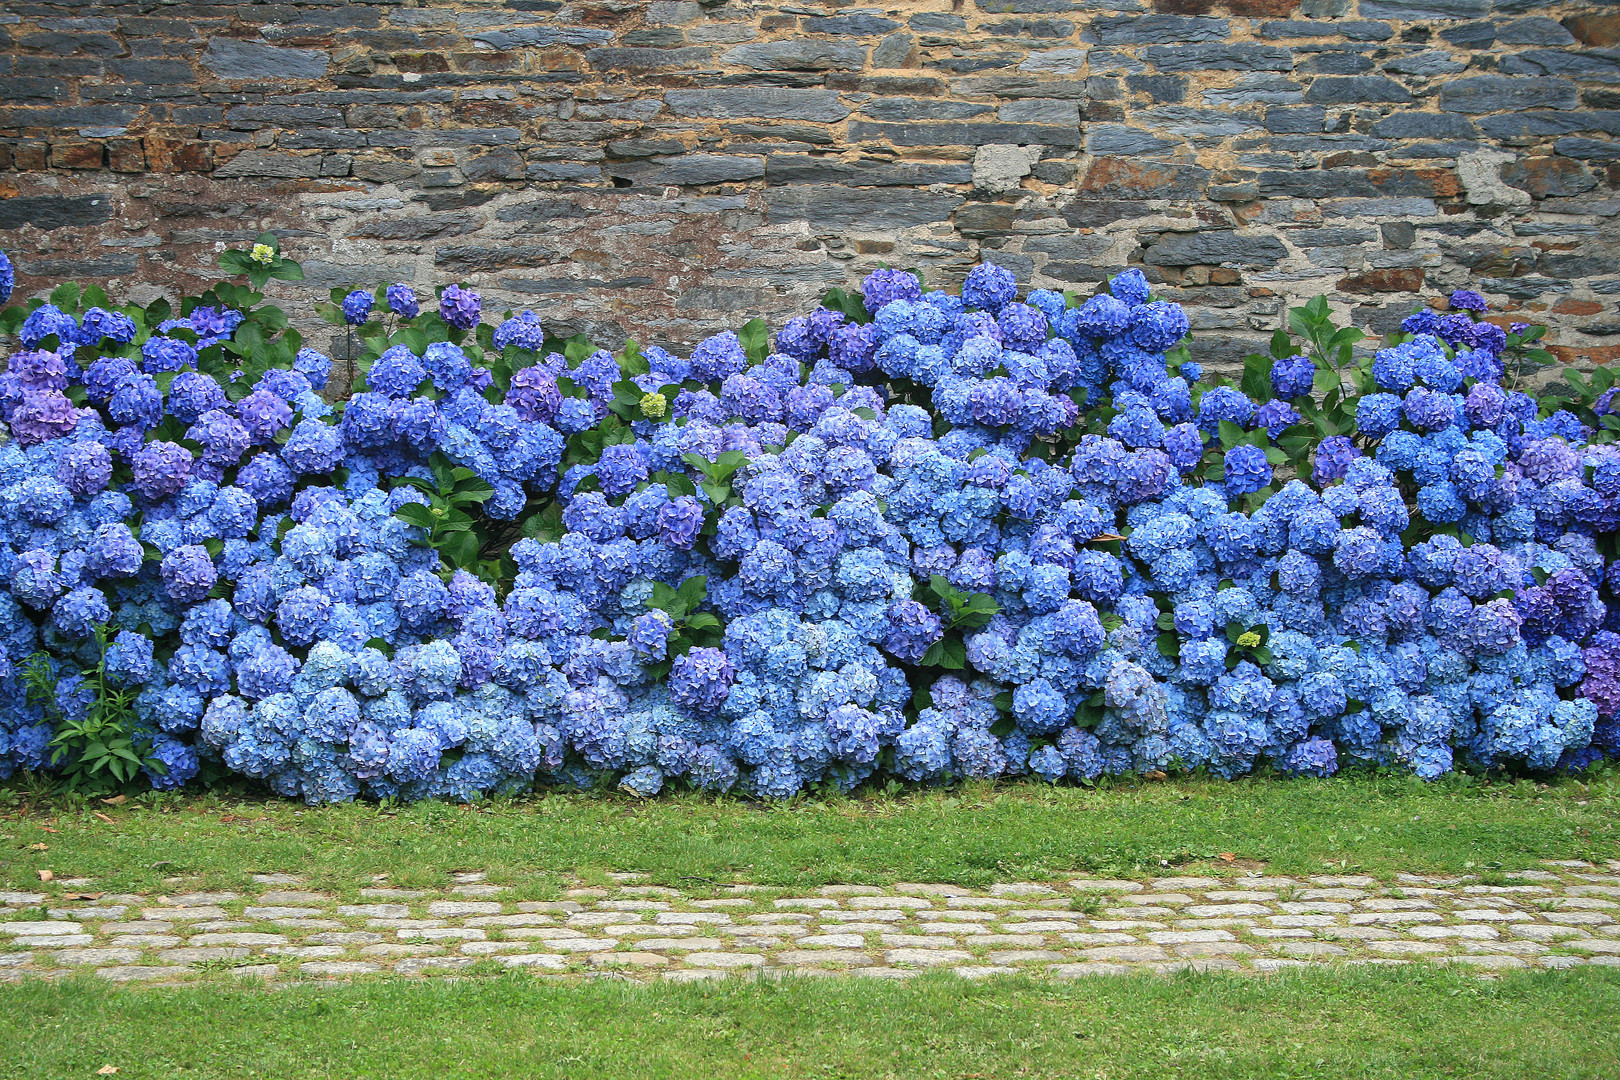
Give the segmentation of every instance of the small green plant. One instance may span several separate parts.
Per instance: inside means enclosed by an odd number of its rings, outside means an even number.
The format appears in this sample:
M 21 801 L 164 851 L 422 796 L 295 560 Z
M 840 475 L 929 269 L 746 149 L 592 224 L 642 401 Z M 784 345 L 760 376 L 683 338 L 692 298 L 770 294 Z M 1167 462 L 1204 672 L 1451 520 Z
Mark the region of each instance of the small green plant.
M 672 621 L 665 661 L 651 669 L 660 678 L 667 674 L 671 661 L 697 647 L 718 647 L 723 639 L 724 628 L 719 618 L 711 612 L 698 610 L 706 599 L 707 576 L 695 576 L 683 581 L 678 588 L 656 581 L 647 607 L 665 612 Z
M 455 465 L 441 453 L 435 451 L 429 462 L 434 482 L 411 476 L 397 478 L 396 484 L 411 487 L 427 496 L 428 504 L 404 503 L 395 512 L 394 516 L 428 533 L 422 543 L 438 552 L 447 570 L 466 569 L 491 582 L 498 576 L 497 559 L 485 559 L 482 554 L 486 518 L 475 511 L 495 493 L 493 487 L 470 470 Z
M 1071 895 L 1068 902 L 1068 910 L 1080 912 L 1093 917 L 1101 913 L 1103 906 L 1103 896 L 1094 891 L 1088 890 Z
M 999 604 L 987 593 L 965 593 L 953 587 L 943 575 L 931 575 L 928 584 L 917 586 L 912 598 L 942 615 L 944 622 L 944 637 L 930 647 L 920 661 L 920 666 L 959 670 L 966 668 L 966 651 L 963 635 L 965 631 L 984 627 L 999 610 Z
M 24 686 L 28 702 L 41 707 L 53 721 L 54 735 L 50 742 L 52 764 L 60 770 L 62 789 L 92 795 L 112 794 L 131 784 L 143 766 L 161 776 L 167 771 L 162 763 L 151 756 L 151 734 L 138 728 L 133 706 L 137 690 L 115 686 L 106 673 L 106 655 L 114 629 L 110 624 L 96 627 L 97 662 L 80 673 L 80 684 L 74 691 L 90 695 L 82 716 L 70 717 L 59 707 L 58 692 L 62 678 L 43 651 L 30 655 L 24 663 Z

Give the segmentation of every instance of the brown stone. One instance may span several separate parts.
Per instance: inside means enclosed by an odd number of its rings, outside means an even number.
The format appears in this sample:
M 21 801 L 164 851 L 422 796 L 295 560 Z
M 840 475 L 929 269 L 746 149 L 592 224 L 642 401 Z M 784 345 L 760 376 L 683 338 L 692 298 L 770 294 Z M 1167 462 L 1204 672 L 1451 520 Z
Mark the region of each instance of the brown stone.
M 1596 180 L 1587 168 L 1578 162 L 1562 156 L 1543 156 L 1526 158 L 1506 164 L 1501 168 L 1501 177 L 1506 184 L 1527 191 L 1537 200 L 1552 196 L 1571 196 L 1587 191 L 1596 186 Z
M 1209 275 L 1210 284 L 1223 285 L 1229 285 L 1241 283 L 1241 273 L 1235 269 L 1229 268 L 1211 268 Z
M 100 142 L 79 142 L 51 143 L 50 159 L 52 167 L 74 169 L 100 169 L 104 163 L 104 147 Z
M 1581 316 L 1588 316 L 1600 313 L 1603 309 L 1603 305 L 1597 301 L 1572 299 L 1564 299 L 1555 304 L 1551 311 L 1556 314 L 1567 314 Z
M 107 144 L 109 166 L 115 171 L 132 173 L 144 171 L 146 167 L 141 139 L 135 138 L 110 139 Z
M 146 157 L 151 171 L 162 173 L 209 172 L 213 165 L 212 156 L 207 145 L 196 140 L 150 135 L 144 139 Z
M 1595 47 L 1608 47 L 1620 44 L 1620 15 L 1608 14 L 1588 14 L 1573 17 L 1564 21 L 1565 28 L 1583 44 Z
M 1100 157 L 1093 160 L 1080 185 L 1080 192 L 1106 198 L 1120 199 L 1185 197 L 1199 194 L 1208 178 L 1208 172 L 1200 168 L 1138 161 L 1121 157 Z
M 1424 271 L 1420 268 L 1391 268 L 1369 271 L 1344 277 L 1337 284 L 1338 289 L 1350 292 L 1417 292 L 1423 287 Z
M 1573 365 L 1581 363 L 1602 364 L 1609 364 L 1620 358 L 1620 346 L 1560 345 L 1548 345 L 1548 350 L 1558 357 L 1561 363 Z
M 415 54 L 394 54 L 393 61 L 400 71 L 412 73 L 441 73 L 450 71 L 450 63 L 444 55 L 439 53 L 419 53 Z
M 33 171 L 46 169 L 47 153 L 47 145 L 43 143 L 24 143 L 16 146 L 13 150 L 14 165 L 18 170 Z
M 1244 17 L 1265 17 L 1280 18 L 1285 17 L 1298 8 L 1298 0 L 1225 0 L 1224 6 L 1233 16 Z

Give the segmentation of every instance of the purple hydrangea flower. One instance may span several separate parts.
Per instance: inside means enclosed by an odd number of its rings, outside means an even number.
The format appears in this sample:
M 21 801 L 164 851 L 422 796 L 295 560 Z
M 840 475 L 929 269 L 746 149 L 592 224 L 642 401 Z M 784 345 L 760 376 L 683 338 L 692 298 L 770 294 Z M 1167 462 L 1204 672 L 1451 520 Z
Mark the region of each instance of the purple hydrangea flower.
M 478 293 L 453 284 L 446 287 L 440 294 L 439 312 L 442 319 L 454 329 L 468 330 L 477 325 L 481 316 L 481 298 Z

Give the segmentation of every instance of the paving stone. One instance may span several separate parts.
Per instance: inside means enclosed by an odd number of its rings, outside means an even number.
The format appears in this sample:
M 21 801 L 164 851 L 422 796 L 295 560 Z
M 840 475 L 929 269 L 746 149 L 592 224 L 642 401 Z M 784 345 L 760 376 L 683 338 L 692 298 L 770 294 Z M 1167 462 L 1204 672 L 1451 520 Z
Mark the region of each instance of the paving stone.
M 825 897 L 873 896 L 882 895 L 883 890 L 870 886 L 846 885 L 828 885 L 820 888 L 819 893 Z
M 1124 933 L 1109 933 L 1105 932 L 1093 933 L 1073 932 L 1060 934 L 1060 938 L 1066 943 L 1083 946 L 1092 946 L 1126 944 L 1134 944 L 1138 940 L 1131 935 Z
M 440 917 L 452 917 L 476 915 L 491 915 L 501 913 L 501 904 L 493 902 L 463 901 L 433 901 L 428 906 L 429 915 Z
M 1213 971 L 1233 971 L 1240 972 L 1245 970 L 1242 964 L 1233 960 L 1216 957 L 1216 958 L 1191 959 L 1181 960 L 1155 966 L 1154 971 L 1160 974 L 1172 974 L 1184 971 L 1206 972 Z
M 906 964 L 920 966 L 937 966 L 958 962 L 966 962 L 973 959 L 972 954 L 961 950 L 944 948 L 893 948 L 885 952 L 885 959 L 891 964 Z
M 819 946 L 837 948 L 862 948 L 866 944 L 863 935 L 853 934 L 822 934 L 798 937 L 796 944 L 802 947 Z
M 669 911 L 672 905 L 666 902 L 642 900 L 604 900 L 596 904 L 596 910 L 615 911 Z
M 1106 931 L 1129 930 L 1165 929 L 1167 925 L 1161 922 L 1144 920 L 1092 920 L 1089 924 L 1093 929 Z
M 244 917 L 252 919 L 301 918 L 316 918 L 326 913 L 320 909 L 304 907 L 278 906 L 246 906 L 243 911 Z
M 773 901 L 773 906 L 782 909 L 812 909 L 816 910 L 833 909 L 840 906 L 838 901 L 825 898 L 784 898 Z
M 250 879 L 257 883 L 269 885 L 290 885 L 300 883 L 303 879 L 297 876 L 281 873 L 271 873 L 267 874 L 252 874 Z
M 316 945 L 364 945 L 377 943 L 383 940 L 382 935 L 367 931 L 348 931 L 346 932 L 325 932 L 312 935 L 305 939 L 308 943 Z
M 1401 955 L 1424 954 L 1437 954 L 1447 952 L 1446 946 L 1431 942 L 1407 941 L 1374 941 L 1366 943 L 1368 948 L 1379 953 Z
M 548 970 L 563 971 L 568 969 L 570 962 L 567 958 L 546 954 L 521 954 L 504 956 L 499 958 L 500 962 L 510 968 L 543 968 Z
M 902 948 L 912 947 L 917 948 L 947 948 L 956 946 L 958 942 L 954 937 L 887 933 L 880 935 L 881 943 L 887 946 Z
M 1347 950 L 1327 942 L 1317 941 L 1295 941 L 1284 942 L 1274 946 L 1274 950 L 1296 956 L 1332 956 L 1345 955 Z
M 1149 893 L 1137 895 L 1127 895 L 1119 898 L 1121 902 L 1128 905 L 1161 907 L 1167 905 L 1181 905 L 1193 903 L 1193 897 L 1182 893 Z
M 367 919 L 366 927 L 373 929 L 399 930 L 404 929 L 442 928 L 448 924 L 443 920 L 433 919 L 427 920 L 405 919 Z
M 140 950 L 125 948 L 75 948 L 61 950 L 51 957 L 59 964 L 80 965 L 131 965 L 136 963 L 140 956 Z
M 411 911 L 407 905 L 401 904 L 380 903 L 379 904 L 341 905 L 337 908 L 338 914 L 353 917 L 365 917 L 385 919 L 402 919 L 410 917 Z
M 1046 885 L 1035 883 L 1002 883 L 992 885 L 989 890 L 990 894 L 994 897 L 1048 896 L 1057 895 L 1056 890 Z
M 18 921 L 0 922 L 0 933 L 33 937 L 61 935 L 76 935 L 82 933 L 83 927 L 76 921 Z
M 359 889 L 359 895 L 364 898 L 372 898 L 388 900 L 395 899 L 413 899 L 425 897 L 431 894 L 424 890 L 403 889 L 388 887 L 371 887 Z
M 484 940 L 487 935 L 485 930 L 481 928 L 447 927 L 399 930 L 396 935 L 402 941 L 424 940 L 428 941 L 441 940 Z
M 1257 957 L 1250 962 L 1256 971 L 1270 973 L 1290 968 L 1299 968 L 1309 966 L 1308 962 L 1295 959 L 1288 959 Z
M 1119 975 L 1129 973 L 1132 969 L 1123 964 L 1094 962 L 1083 962 L 1081 963 L 1059 964 L 1049 966 L 1046 970 L 1051 976 L 1059 978 L 1077 978 L 1095 975 Z
M 393 970 L 397 973 L 403 975 L 423 974 L 438 971 L 456 970 L 470 966 L 478 962 L 478 957 L 454 957 L 442 956 L 402 959 L 395 964 Z
M 755 906 L 755 902 L 751 900 L 742 898 L 723 898 L 719 899 L 697 900 L 689 901 L 690 906 L 706 910 L 711 909 L 736 909 L 751 908 Z
M 1164 949 L 1151 945 L 1146 946 L 1140 945 L 1126 946 L 1122 945 L 1086 949 L 1082 955 L 1089 960 L 1136 962 L 1161 961 L 1167 959 Z
M 1524 912 L 1513 910 L 1506 911 L 1495 909 L 1461 909 L 1452 911 L 1452 916 L 1471 922 L 1510 922 L 1522 920 L 1525 916 Z
M 47 898 L 44 893 L 14 892 L 0 892 L 0 904 L 28 906 L 40 904 Z
M 925 898 L 905 896 L 859 896 L 850 898 L 847 902 L 848 907 L 855 910 L 890 909 L 923 909 L 932 908 L 932 902 Z
M 818 918 L 824 923 L 841 923 L 863 922 L 870 923 L 903 922 L 908 918 L 907 913 L 897 910 L 885 910 L 880 909 L 860 911 L 822 911 Z
M 1569 926 L 1599 926 L 1616 922 L 1612 915 L 1600 911 L 1555 911 L 1544 913 L 1543 917 L 1550 923 Z
M 917 924 L 918 928 L 926 934 L 975 935 L 983 935 L 991 933 L 989 928 L 981 923 L 973 922 L 922 922 Z
M 661 967 L 670 963 L 668 958 L 655 953 L 629 951 L 631 952 L 601 952 L 592 954 L 588 960 L 593 966 L 602 967 L 624 966 L 640 968 Z
M 1620 953 L 1620 940 L 1595 938 L 1568 940 L 1561 943 L 1564 947 L 1578 951 L 1592 953 Z
M 1382 911 L 1433 910 L 1436 905 L 1430 901 L 1418 899 L 1392 898 L 1374 898 L 1356 902 L 1356 906 L 1364 910 L 1373 911 Z
M 1350 916 L 1350 925 L 1400 925 L 1425 922 L 1443 922 L 1443 916 L 1436 912 L 1420 911 L 1394 911 L 1390 912 L 1357 913 Z
M 1237 942 L 1200 942 L 1177 945 L 1173 947 L 1177 955 L 1185 957 L 1198 957 L 1224 955 L 1241 955 L 1252 954 L 1255 950 L 1250 946 Z
M 264 949 L 265 955 L 298 959 L 328 959 L 342 957 L 347 951 L 346 947 L 337 945 L 302 945 L 298 946 L 275 946 Z
M 658 912 L 655 917 L 655 925 L 732 925 L 735 921 L 734 916 L 721 912 Z
M 1422 925 L 1413 927 L 1407 932 L 1414 937 L 1421 939 L 1465 938 L 1475 940 L 1493 940 L 1499 937 L 1499 932 L 1493 927 L 1480 925 L 1430 926 Z
M 337 920 L 325 919 L 276 919 L 270 921 L 272 925 L 286 929 L 299 930 L 318 930 L 322 931 L 343 930 L 348 924 Z
M 1046 944 L 1046 939 L 1044 935 L 1034 934 L 985 934 L 972 936 L 968 943 L 975 945 L 992 946 L 996 945 L 1037 947 Z
M 749 953 L 705 952 L 695 956 L 688 957 L 685 962 L 707 968 L 733 969 L 764 966 L 766 958 L 759 954 Z
M 1092 879 L 1080 878 L 1070 880 L 1069 885 L 1075 889 L 1085 891 L 1120 892 L 1135 892 L 1142 891 L 1147 887 L 1138 882 L 1116 879 Z
M 1064 953 L 1052 950 L 1026 949 L 1022 950 L 992 951 L 987 956 L 991 963 L 997 965 L 1012 965 L 1031 962 L 1048 962 L 1061 961 L 1066 958 Z
M 1398 937 L 1397 932 L 1381 927 L 1372 927 L 1350 926 L 1346 927 L 1332 926 L 1316 927 L 1318 935 L 1328 939 L 1369 941 L 1382 940 L 1392 940 Z
M 519 941 L 470 941 L 462 943 L 457 950 L 464 955 L 479 956 L 489 956 L 507 953 L 526 952 L 532 950 L 532 944 Z
M 174 964 L 187 964 L 202 963 L 217 960 L 226 960 L 239 959 L 249 955 L 250 950 L 238 947 L 188 947 L 169 950 L 163 950 L 158 953 L 159 958 Z
M 206 933 L 192 936 L 188 941 L 188 945 L 197 946 L 229 945 L 254 946 L 278 945 L 286 944 L 288 940 L 284 935 L 263 933 Z
M 966 965 L 951 968 L 951 973 L 961 978 L 974 979 L 986 978 L 998 975 L 1005 975 L 1018 974 L 1020 969 L 1013 967 L 986 965 Z
M 1313 937 L 1313 931 L 1308 928 L 1256 928 L 1250 931 L 1254 936 L 1266 939 L 1309 939 Z
M 114 982 L 150 981 L 183 977 L 191 975 L 191 969 L 185 967 L 165 966 L 141 966 L 131 965 L 96 969 L 95 974 L 100 978 Z
M 825 963 L 862 964 L 870 962 L 870 957 L 867 953 L 848 949 L 829 949 L 825 950 L 788 950 L 777 954 L 776 959 L 783 964 L 818 964 Z
M 1277 907 L 1286 914 L 1294 915 L 1315 914 L 1345 914 L 1354 910 L 1349 902 L 1319 901 L 1287 901 L 1278 903 Z
M 613 949 L 619 944 L 618 939 L 607 938 L 554 939 L 544 939 L 544 948 L 550 951 L 574 953 L 595 953 Z
M 1150 932 L 1146 935 L 1149 941 L 1155 944 L 1181 944 L 1203 942 L 1228 941 L 1236 940 L 1229 931 L 1218 930 L 1186 931 L 1162 931 Z
M 1353 901 L 1362 899 L 1368 896 L 1366 890 L 1347 888 L 1321 888 L 1299 890 L 1294 899 L 1301 901 L 1325 900 L 1330 901 Z
M 333 898 L 319 893 L 290 890 L 273 890 L 262 894 L 258 899 L 259 903 L 267 905 L 303 905 L 331 903 Z
M 381 965 L 372 962 L 356 961 L 339 962 L 313 961 L 299 964 L 300 974 L 315 976 L 349 976 L 371 974 L 381 971 Z
M 118 935 L 110 938 L 110 944 L 115 947 L 120 947 L 140 949 L 149 948 L 162 948 L 179 946 L 182 941 L 181 937 L 170 935 Z
M 936 897 L 971 896 L 971 890 L 948 884 L 916 883 L 897 883 L 893 888 L 897 893 Z
M 477 916 L 463 920 L 464 925 L 470 927 L 489 927 L 493 926 L 512 927 L 544 926 L 553 924 L 554 916 L 536 913 L 518 913 L 507 915 Z
M 1497 954 L 1480 954 L 1476 955 L 1459 955 L 1441 958 L 1436 963 L 1459 964 L 1491 969 L 1525 968 L 1529 966 L 1526 960 L 1516 956 Z
M 505 937 L 517 939 L 584 939 L 590 936 L 578 929 L 569 927 L 519 927 L 504 929 Z
M 388 957 L 412 957 L 442 954 L 445 949 L 441 946 L 388 943 L 379 943 L 359 948 L 360 954 Z
M 1017 901 L 1004 898 L 986 897 L 963 897 L 959 896 L 946 898 L 946 908 L 956 910 L 964 909 L 979 910 L 990 910 L 1016 908 L 1024 906 Z
M 91 945 L 95 939 L 93 935 L 84 934 L 32 936 L 18 936 L 11 941 L 13 945 L 54 949 Z
M 1319 875 L 1306 878 L 1311 884 L 1336 887 L 1364 887 L 1376 885 L 1376 879 L 1369 876 L 1359 875 Z
M 1221 903 L 1234 903 L 1268 901 L 1274 901 L 1278 899 L 1278 893 L 1250 890 L 1237 890 L 1233 891 L 1209 891 L 1205 893 L 1205 899 Z

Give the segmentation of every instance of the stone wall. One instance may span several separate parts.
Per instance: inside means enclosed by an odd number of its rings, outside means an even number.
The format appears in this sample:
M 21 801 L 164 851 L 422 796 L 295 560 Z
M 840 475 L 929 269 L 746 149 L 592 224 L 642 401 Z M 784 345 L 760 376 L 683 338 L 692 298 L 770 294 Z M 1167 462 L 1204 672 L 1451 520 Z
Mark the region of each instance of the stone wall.
M 0 16 L 0 238 L 30 291 L 65 277 L 102 280 L 133 296 L 209 281 L 217 250 L 274 228 L 317 286 L 470 280 L 495 306 L 533 307 L 560 330 L 681 345 L 759 314 L 776 322 L 880 264 L 919 268 L 930 283 L 954 283 L 981 257 L 1006 265 L 1029 285 L 1089 290 L 1123 265 L 1138 265 L 1192 311 L 1197 354 L 1208 361 L 1241 354 L 1262 340 L 1290 301 L 1325 292 L 1360 325 L 1387 331 L 1422 298 L 1465 284 L 1529 318 L 1551 322 L 1565 359 L 1603 362 L 1619 355 L 1620 7 L 1502 0 L 939 0 L 860 9 L 840 3 L 404 0 L 205 4 L 14 2 Z M 304 317 L 316 288 L 283 288 Z

